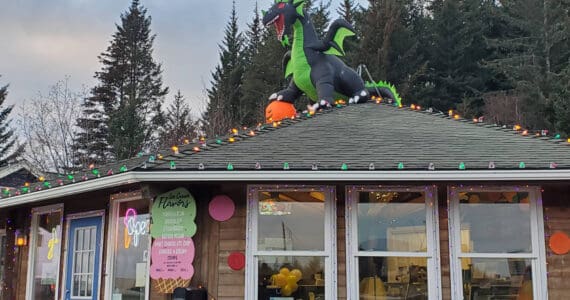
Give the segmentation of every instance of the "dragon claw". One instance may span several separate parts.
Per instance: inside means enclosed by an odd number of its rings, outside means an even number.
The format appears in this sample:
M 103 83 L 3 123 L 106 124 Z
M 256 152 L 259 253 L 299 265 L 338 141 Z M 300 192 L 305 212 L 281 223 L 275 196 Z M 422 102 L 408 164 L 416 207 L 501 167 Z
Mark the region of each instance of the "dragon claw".
M 277 101 L 279 101 L 283 100 L 283 95 L 280 95 L 277 97 Z
M 277 93 L 274 93 L 270 95 L 269 100 L 273 100 L 277 98 Z
M 350 97 L 352 98 L 349 98 L 349 102 L 348 100 L 349 104 L 354 104 L 355 102 L 354 98 Z

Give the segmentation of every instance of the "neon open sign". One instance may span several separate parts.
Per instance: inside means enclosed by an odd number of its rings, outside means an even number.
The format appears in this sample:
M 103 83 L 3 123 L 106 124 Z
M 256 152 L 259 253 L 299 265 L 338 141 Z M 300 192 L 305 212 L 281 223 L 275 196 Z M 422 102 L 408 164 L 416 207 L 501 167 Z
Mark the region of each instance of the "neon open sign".
M 133 208 L 128 208 L 123 221 L 125 225 L 124 234 L 124 246 L 127 250 L 130 246 L 131 242 L 136 247 L 138 247 L 140 236 L 147 233 L 147 229 L 148 221 L 146 220 L 140 220 L 142 221 L 137 220 L 137 215 L 138 217 L 137 211 Z

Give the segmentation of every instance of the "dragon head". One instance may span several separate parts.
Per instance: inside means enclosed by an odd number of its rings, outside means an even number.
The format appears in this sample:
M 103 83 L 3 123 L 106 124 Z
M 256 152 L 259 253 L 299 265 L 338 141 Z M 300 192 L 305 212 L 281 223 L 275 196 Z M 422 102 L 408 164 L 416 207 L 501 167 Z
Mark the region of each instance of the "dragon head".
M 298 18 L 304 15 L 303 10 L 303 5 L 305 0 L 275 0 L 275 4 L 267 12 L 263 12 L 263 24 L 266 26 L 274 24 L 276 29 L 278 38 L 283 44 L 287 44 L 289 36 L 291 33 L 292 26 L 297 19 Z

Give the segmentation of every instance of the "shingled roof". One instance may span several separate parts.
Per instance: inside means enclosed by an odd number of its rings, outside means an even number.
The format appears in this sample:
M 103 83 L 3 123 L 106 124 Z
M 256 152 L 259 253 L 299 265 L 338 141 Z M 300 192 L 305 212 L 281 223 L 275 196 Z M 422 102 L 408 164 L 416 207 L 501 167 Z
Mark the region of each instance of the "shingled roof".
M 446 114 L 415 110 L 370 102 L 330 110 L 312 117 L 304 117 L 285 121 L 275 128 L 271 126 L 256 132 L 256 136 L 248 136 L 248 130 L 242 130 L 242 134 L 236 134 L 236 142 L 217 144 L 209 141 L 201 147 L 199 152 L 192 146 L 181 146 L 178 154 L 166 156 L 160 161 L 146 165 L 146 170 L 170 170 L 172 161 L 176 170 L 227 170 L 229 164 L 236 170 L 283 170 L 286 164 L 290 170 L 339 170 L 345 165 L 347 170 L 380 170 L 427 170 L 430 166 L 436 170 L 458 170 L 462 164 L 467 170 L 498 169 L 529 169 L 570 168 L 570 146 L 566 141 L 532 134 L 525 136 L 519 131 L 500 126 L 476 123 L 471 120 L 456 120 Z
M 156 155 L 140 155 L 135 158 L 68 175 L 63 175 L 17 189 L 2 189 L 2 198 L 18 198 L 5 202 L 0 202 L 0 207 L 8 206 L 142 181 L 183 180 L 249 180 L 235 175 L 241 171 L 259 173 L 248 179 L 267 180 L 263 172 L 271 173 L 273 181 L 281 178 L 296 179 L 283 172 L 318 172 L 321 180 L 326 171 L 342 172 L 343 176 L 333 178 L 350 180 L 356 178 L 375 179 L 398 179 L 392 172 L 401 172 L 400 180 L 406 177 L 407 172 L 415 172 L 414 179 L 455 178 L 453 172 L 487 172 L 499 180 L 505 180 L 501 171 L 510 171 L 509 178 L 555 179 L 570 178 L 570 144 L 565 140 L 537 134 L 524 134 L 524 130 L 516 130 L 512 127 L 493 125 L 452 117 L 444 113 L 418 110 L 368 102 L 364 104 L 344 106 L 323 111 L 313 116 L 303 115 L 277 123 L 247 129 L 241 128 L 229 136 L 204 140 L 199 143 L 178 146 L 176 150 L 166 149 Z M 532 171 L 541 171 L 531 176 L 524 176 Z M 303 173 L 305 180 L 313 178 Z

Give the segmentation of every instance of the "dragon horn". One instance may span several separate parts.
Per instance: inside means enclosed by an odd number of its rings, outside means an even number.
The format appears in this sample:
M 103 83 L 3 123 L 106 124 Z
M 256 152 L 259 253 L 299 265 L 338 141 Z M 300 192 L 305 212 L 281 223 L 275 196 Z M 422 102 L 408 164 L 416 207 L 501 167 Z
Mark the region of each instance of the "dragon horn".
M 297 7 L 305 2 L 305 0 L 290 0 L 291 4 L 295 5 L 295 7 Z

